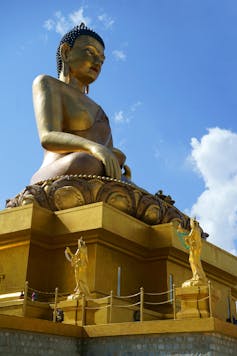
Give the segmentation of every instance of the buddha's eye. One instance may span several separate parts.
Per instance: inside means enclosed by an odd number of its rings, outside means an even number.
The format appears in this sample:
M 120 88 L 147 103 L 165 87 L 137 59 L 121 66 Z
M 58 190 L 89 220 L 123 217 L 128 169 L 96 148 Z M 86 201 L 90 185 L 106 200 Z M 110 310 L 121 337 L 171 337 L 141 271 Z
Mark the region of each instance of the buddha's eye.
M 86 53 L 91 56 L 94 56 L 95 54 L 93 50 L 88 48 L 86 48 Z

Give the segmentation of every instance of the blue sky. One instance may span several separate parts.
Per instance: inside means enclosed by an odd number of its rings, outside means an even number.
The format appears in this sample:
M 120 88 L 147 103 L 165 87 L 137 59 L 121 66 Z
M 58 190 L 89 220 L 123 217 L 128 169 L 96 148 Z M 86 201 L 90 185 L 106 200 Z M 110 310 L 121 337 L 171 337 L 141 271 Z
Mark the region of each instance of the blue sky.
M 14 1 L 0 3 L 1 15 L 1 111 L 0 152 L 1 167 L 0 186 L 0 202 L 2 210 L 6 198 L 14 196 L 28 184 L 31 177 L 41 164 L 42 156 L 34 117 L 31 88 L 33 79 L 42 72 L 56 77 L 55 53 L 62 33 L 83 20 L 101 35 L 106 44 L 106 60 L 100 77 L 90 88 L 90 97 L 101 105 L 110 119 L 115 145 L 127 154 L 127 164 L 131 167 L 134 182 L 153 193 L 161 189 L 175 199 L 177 208 L 197 216 L 205 230 L 210 233 L 210 241 L 235 254 L 237 231 L 237 98 L 237 2 L 232 0 L 135 0 L 40 1 Z

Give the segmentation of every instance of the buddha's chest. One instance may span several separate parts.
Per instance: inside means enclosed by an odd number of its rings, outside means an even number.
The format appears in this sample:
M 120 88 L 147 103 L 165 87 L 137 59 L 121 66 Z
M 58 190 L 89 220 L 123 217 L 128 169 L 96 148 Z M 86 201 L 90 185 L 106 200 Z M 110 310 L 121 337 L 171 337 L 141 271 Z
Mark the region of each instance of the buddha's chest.
M 93 102 L 89 99 L 85 97 L 69 95 L 64 97 L 62 111 L 63 109 L 63 129 L 67 131 L 81 131 L 86 130 L 90 128 L 94 125 L 95 120 L 99 107 Z

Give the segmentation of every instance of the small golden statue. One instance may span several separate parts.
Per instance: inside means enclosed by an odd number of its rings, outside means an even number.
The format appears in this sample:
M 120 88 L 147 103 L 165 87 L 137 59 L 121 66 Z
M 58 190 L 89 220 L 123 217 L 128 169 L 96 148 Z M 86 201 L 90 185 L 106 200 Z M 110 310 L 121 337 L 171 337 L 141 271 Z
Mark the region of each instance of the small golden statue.
M 89 291 L 87 274 L 88 272 L 88 259 L 87 248 L 85 242 L 84 240 L 83 242 L 83 237 L 81 237 L 78 241 L 78 248 L 75 253 L 75 254 L 72 253 L 69 247 L 66 247 L 65 252 L 65 256 L 67 259 L 71 264 L 74 269 L 76 285 L 75 290 L 74 288 L 75 293 L 70 296 L 69 299 L 77 299 L 81 297 L 82 297 L 82 295 L 88 296 L 90 295 L 90 291 Z
M 207 284 L 207 279 L 204 271 L 202 267 L 200 256 L 201 256 L 202 241 L 201 234 L 201 229 L 198 222 L 194 219 L 191 218 L 190 221 L 191 230 L 189 234 L 184 235 L 184 229 L 179 225 L 177 229 L 178 233 L 182 233 L 184 237 L 185 243 L 189 249 L 189 261 L 193 275 L 192 279 L 185 281 L 182 285 L 182 287 L 196 286 L 205 285 Z

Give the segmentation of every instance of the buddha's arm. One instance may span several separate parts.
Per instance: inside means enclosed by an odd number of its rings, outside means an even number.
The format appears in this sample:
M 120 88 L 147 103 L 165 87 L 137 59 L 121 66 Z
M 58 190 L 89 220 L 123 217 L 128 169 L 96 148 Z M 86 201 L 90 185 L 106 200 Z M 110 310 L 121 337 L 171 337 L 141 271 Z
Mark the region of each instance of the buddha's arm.
M 113 154 L 114 153 L 118 160 L 121 167 L 123 167 L 125 162 L 126 158 L 125 154 L 120 150 L 117 148 L 113 147 L 112 150 Z
M 121 176 L 121 170 L 117 159 L 110 149 L 100 144 L 79 136 L 64 132 L 62 127 L 63 117 L 63 106 L 58 84 L 55 79 L 47 76 L 38 76 L 33 83 L 33 94 L 34 106 L 40 140 L 43 147 L 47 150 L 58 153 L 67 153 L 80 151 L 82 149 L 87 151 L 94 155 L 97 159 L 101 160 L 105 167 L 106 175 L 119 179 Z

